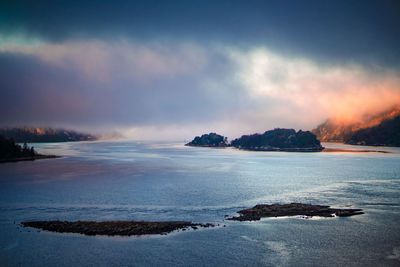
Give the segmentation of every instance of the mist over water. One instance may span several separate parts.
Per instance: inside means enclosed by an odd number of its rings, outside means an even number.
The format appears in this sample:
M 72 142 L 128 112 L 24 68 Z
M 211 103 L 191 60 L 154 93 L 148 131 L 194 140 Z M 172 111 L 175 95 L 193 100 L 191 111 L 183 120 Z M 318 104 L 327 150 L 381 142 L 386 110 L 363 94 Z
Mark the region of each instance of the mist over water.
M 179 143 L 145 143 L 113 141 L 71 143 L 33 144 L 42 153 L 62 155 L 63 158 L 26 162 L 0 164 L 0 261 L 6 266 L 26 266 L 39 265 L 56 266 L 87 265 L 112 266 L 175 265 L 254 265 L 263 266 L 336 265 L 373 266 L 380 265 L 398 266 L 400 245 L 400 148 L 380 148 L 394 153 L 309 153 L 251 152 L 232 149 L 214 149 L 185 147 Z M 89 237 L 76 234 L 57 234 L 18 227 L 20 222 L 30 220 L 144 220 L 148 221 L 179 220 L 219 223 L 221 227 L 175 233 L 165 236 L 135 237 Z M 334 207 L 361 208 L 366 214 L 345 218 L 316 218 L 309 220 L 294 218 L 264 219 L 258 222 L 242 222 L 224 221 L 225 215 L 232 216 L 236 211 L 261 203 L 285 203 L 295 202 L 330 205 Z M 342 148 L 342 144 L 325 146 Z M 364 147 L 350 147 L 354 149 L 367 149 Z

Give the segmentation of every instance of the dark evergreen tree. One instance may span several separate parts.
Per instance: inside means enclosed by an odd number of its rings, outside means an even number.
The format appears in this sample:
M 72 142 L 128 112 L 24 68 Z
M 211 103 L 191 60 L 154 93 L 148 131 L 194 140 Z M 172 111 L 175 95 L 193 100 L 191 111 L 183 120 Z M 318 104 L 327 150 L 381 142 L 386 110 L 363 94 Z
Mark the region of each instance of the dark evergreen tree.
M 4 136 L 0 135 L 0 160 L 5 160 L 23 158 L 28 158 L 37 155 L 33 147 L 29 148 L 27 144 L 28 143 L 24 143 L 23 147 L 15 143 L 13 139 L 6 139 Z

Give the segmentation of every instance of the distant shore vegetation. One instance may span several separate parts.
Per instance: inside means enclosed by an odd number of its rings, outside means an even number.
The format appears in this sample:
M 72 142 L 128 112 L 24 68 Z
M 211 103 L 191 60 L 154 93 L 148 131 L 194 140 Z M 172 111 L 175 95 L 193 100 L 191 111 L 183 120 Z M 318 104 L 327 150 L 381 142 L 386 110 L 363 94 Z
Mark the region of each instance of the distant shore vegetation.
M 94 136 L 89 134 L 81 133 L 71 130 L 62 129 L 58 129 L 39 127 L 10 127 L 5 128 L 0 128 L 0 135 L 2 135 L 8 139 L 12 138 L 15 142 L 20 143 L 26 142 L 29 143 L 55 142 L 60 142 L 83 141 L 90 141 L 98 139 Z

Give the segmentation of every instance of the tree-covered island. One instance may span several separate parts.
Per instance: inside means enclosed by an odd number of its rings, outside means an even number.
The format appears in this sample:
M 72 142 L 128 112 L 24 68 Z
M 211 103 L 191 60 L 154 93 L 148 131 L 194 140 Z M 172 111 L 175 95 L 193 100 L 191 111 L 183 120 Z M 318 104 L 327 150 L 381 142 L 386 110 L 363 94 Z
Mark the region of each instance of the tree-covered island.
M 297 133 L 294 129 L 285 129 L 277 128 L 273 130 L 267 131 L 262 134 L 243 135 L 243 136 L 234 140 L 229 144 L 226 137 L 219 135 L 215 133 L 205 134 L 200 137 L 199 136 L 195 137 L 192 141 L 186 144 L 186 146 L 215 147 L 226 147 L 231 146 L 240 149 L 256 151 L 275 151 L 298 152 L 319 152 L 324 149 L 321 145 L 320 141 L 317 139 L 315 135 L 308 131 L 299 130 Z
M 232 141 L 231 145 L 239 149 L 258 151 L 275 151 L 298 152 L 319 152 L 324 149 L 315 135 L 308 131 L 304 131 L 300 130 L 297 132 L 293 129 L 288 129 L 276 128 L 276 129 L 264 132 L 263 134 L 244 135 L 241 137 Z
M 227 138 L 223 136 L 219 135 L 215 133 L 211 133 L 207 134 L 203 134 L 201 137 L 197 136 L 190 142 L 184 145 L 189 146 L 210 147 L 227 147 L 228 145 Z

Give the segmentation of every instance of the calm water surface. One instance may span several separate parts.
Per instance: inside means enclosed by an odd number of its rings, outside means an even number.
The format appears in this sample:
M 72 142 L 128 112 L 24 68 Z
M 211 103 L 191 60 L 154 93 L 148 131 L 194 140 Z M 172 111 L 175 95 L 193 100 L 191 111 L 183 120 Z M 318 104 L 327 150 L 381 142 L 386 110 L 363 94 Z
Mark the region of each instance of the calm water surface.
M 0 164 L 0 266 L 164 266 L 168 265 L 275 266 L 343 265 L 366 266 L 400 266 L 400 148 L 377 148 L 395 153 L 311 153 L 249 152 L 232 149 L 214 149 L 185 147 L 175 143 L 142 143 L 115 141 L 52 144 L 34 144 L 40 152 L 61 155 L 63 158 Z M 165 236 L 131 237 L 89 237 L 77 234 L 60 234 L 19 227 L 19 222 L 28 220 L 184 220 L 219 223 L 221 227 L 173 233 Z M 314 218 L 309 220 L 296 218 L 264 219 L 258 222 L 238 222 L 224 221 L 224 215 L 233 216 L 236 211 L 261 203 L 286 203 L 292 201 L 316 204 L 326 204 L 336 207 L 362 208 L 366 214 L 347 218 Z M 331 144 L 330 147 L 361 149 L 369 148 Z

